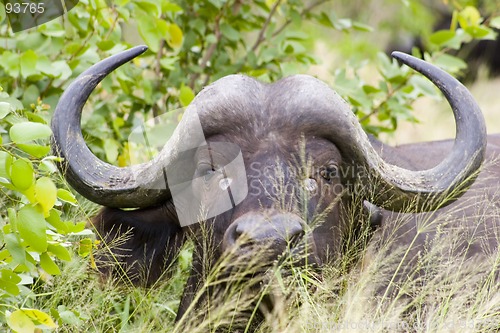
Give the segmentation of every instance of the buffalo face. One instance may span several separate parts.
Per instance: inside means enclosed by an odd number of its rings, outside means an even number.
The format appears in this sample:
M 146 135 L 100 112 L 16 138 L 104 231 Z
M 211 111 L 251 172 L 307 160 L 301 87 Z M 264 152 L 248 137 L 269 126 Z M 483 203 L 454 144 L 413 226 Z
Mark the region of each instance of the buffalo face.
M 326 234 L 333 239 L 341 239 L 335 235 L 340 219 L 339 204 L 344 188 L 340 179 L 339 166 L 341 162 L 340 154 L 334 145 L 326 140 L 312 137 L 278 138 L 272 133 L 272 138 L 263 138 L 259 142 L 240 142 L 245 165 L 248 194 L 244 200 L 226 213 L 218 216 L 212 221 L 216 239 L 222 241 L 219 250 L 219 254 L 231 252 L 238 257 L 251 254 L 258 250 L 266 249 L 267 260 L 271 262 L 288 249 L 303 241 L 300 248 L 310 254 L 309 263 L 319 264 L 326 256 L 326 247 L 316 247 L 317 242 L 334 247 L 334 242 L 319 239 Z M 223 173 L 214 172 L 217 168 L 208 168 L 209 182 L 219 184 L 225 180 Z M 314 227 L 318 227 L 327 220 L 332 232 L 320 232 L 315 235 L 311 232 Z

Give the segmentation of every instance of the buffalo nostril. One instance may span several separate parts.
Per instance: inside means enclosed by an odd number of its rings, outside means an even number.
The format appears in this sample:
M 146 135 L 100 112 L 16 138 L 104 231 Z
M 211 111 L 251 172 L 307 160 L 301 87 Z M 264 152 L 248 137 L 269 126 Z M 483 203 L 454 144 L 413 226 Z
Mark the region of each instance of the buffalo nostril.
M 302 225 L 302 220 L 296 215 L 288 213 L 281 214 L 276 214 L 269 217 L 262 215 L 252 215 L 241 218 L 235 221 L 236 226 L 232 235 L 235 240 L 239 240 L 242 244 L 249 245 L 265 242 L 270 242 L 282 245 L 286 245 L 294 242 L 301 237 L 304 233 Z
M 259 240 L 255 232 L 250 231 L 252 230 L 248 230 L 240 225 L 237 225 L 233 235 L 234 239 L 234 242 L 239 242 L 241 246 L 252 246 L 256 244 Z

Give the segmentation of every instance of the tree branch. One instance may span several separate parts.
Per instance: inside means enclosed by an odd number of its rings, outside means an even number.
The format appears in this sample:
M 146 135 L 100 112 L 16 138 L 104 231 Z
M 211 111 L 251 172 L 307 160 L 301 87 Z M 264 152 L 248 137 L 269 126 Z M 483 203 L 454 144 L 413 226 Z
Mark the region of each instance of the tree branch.
M 359 120 L 360 124 L 361 123 L 368 119 L 372 116 L 376 114 L 381 110 L 382 106 L 388 102 L 395 94 L 397 92 L 403 88 L 405 87 L 409 80 L 414 74 L 410 73 L 404 82 L 401 83 L 396 87 L 390 90 L 383 101 L 380 102 L 378 106 L 374 108 L 371 112 L 360 119 Z
M 254 44 L 251 49 L 253 53 L 264 40 L 265 40 L 264 35 L 269 25 L 271 20 L 277 9 L 281 1 L 282 0 L 277 0 L 271 9 L 267 18 L 263 26 L 259 32 L 258 36 L 255 43 Z
M 313 9 L 318 6 L 328 1 L 329 0 L 320 0 L 313 3 L 304 9 L 300 14 L 301 17 L 305 16 L 308 13 Z M 275 37 L 281 33 L 292 21 L 291 19 L 288 19 L 284 24 L 273 33 L 272 37 Z
M 159 50 L 156 55 L 154 72 L 156 80 L 155 85 L 155 90 L 157 91 L 160 89 L 163 76 L 161 69 L 161 60 L 163 56 L 163 50 L 166 44 L 166 43 L 165 39 L 161 39 L 160 42 Z M 160 109 L 158 105 L 158 103 L 153 103 L 152 107 L 153 117 L 155 118 L 159 115 Z M 162 105 L 166 105 L 166 103 L 162 103 Z M 161 98 L 164 99 L 164 97 Z
M 264 35 L 269 25 L 272 18 L 276 11 L 281 0 L 278 0 L 273 6 L 262 28 L 259 33 L 258 37 L 251 49 L 251 52 L 255 52 L 260 45 L 265 41 Z M 304 9 L 300 14 L 301 17 L 305 16 L 309 12 L 316 7 L 328 1 L 329 0 L 320 0 L 313 3 Z M 284 22 L 282 26 L 281 26 L 272 34 L 271 38 L 273 38 L 280 34 L 293 20 L 289 19 Z M 239 67 L 237 71 L 241 70 L 247 60 L 249 52 L 245 56 L 242 60 Z
M 200 63 L 200 67 L 202 71 L 207 67 L 209 61 L 212 57 L 216 50 L 219 43 L 220 43 L 222 36 L 220 29 L 220 23 L 222 16 L 222 12 L 217 15 L 215 19 L 214 32 L 216 39 L 216 41 L 210 45 L 203 57 Z M 191 78 L 189 85 L 190 88 L 194 90 L 195 81 L 200 77 L 201 73 L 195 73 Z

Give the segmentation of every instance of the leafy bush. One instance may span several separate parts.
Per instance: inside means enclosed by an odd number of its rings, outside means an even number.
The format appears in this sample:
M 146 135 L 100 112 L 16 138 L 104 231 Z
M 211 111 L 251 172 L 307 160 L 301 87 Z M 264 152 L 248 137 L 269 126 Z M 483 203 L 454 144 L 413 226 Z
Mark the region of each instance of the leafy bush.
M 30 111 L 24 109 L 21 102 L 4 92 L 0 92 L 0 129 L 2 133 L 0 152 L 0 189 L 2 193 L 1 204 L 3 208 L 0 217 L 0 297 L 3 301 L 0 307 L 0 322 L 7 323 L 13 329 L 19 332 L 33 331 L 35 327 L 55 328 L 57 325 L 49 314 L 32 307 L 40 285 L 51 282 L 52 276 L 60 274 L 60 261 L 71 261 L 72 253 L 76 252 L 83 256 L 89 255 L 92 244 L 91 232 L 85 229 L 85 221 L 75 223 L 67 213 L 68 207 L 78 205 L 76 198 L 61 181 L 54 163 L 58 158 L 49 154 L 50 150 L 48 139 L 52 132 L 44 119 L 47 115 L 47 105 L 40 103 L 32 104 Z
M 350 28 L 338 24 L 339 20 L 326 12 L 314 12 L 325 0 L 306 5 L 301 1 L 257 1 L 250 3 L 226 1 L 187 1 L 121 0 L 109 5 L 104 0 L 83 1 L 60 20 L 52 21 L 37 28 L 15 34 L 10 32 L 7 25 L 1 26 L 0 35 L 5 42 L 0 57 L 0 84 L 26 105 L 37 102 L 38 97 L 53 108 L 64 89 L 74 77 L 99 60 L 142 41 L 148 45 L 150 51 L 133 62 L 138 66 L 124 66 L 105 80 L 89 102 L 93 110 L 84 127 L 90 148 L 101 157 L 119 165 L 127 163 L 128 150 L 125 141 L 138 119 L 155 117 L 169 110 L 187 105 L 198 91 L 209 82 L 228 74 L 240 72 L 267 80 L 273 80 L 317 62 L 309 51 L 314 40 L 312 34 L 304 32 L 301 25 L 313 22 L 344 30 Z M 350 29 L 364 29 L 363 25 L 351 23 Z
M 382 132 L 394 133 L 400 120 L 414 122 L 418 121 L 414 115 L 412 105 L 416 99 L 425 96 L 440 99 L 440 94 L 429 81 L 405 67 L 398 66 L 395 60 L 391 61 L 384 53 L 379 53 L 377 59 L 377 69 L 381 78 L 377 84 L 369 84 L 364 81 L 359 73 L 366 67 L 366 63 L 346 69 L 337 69 L 334 78 L 334 86 L 344 98 L 352 104 L 353 110 L 366 130 L 376 136 Z M 428 37 L 429 48 L 431 51 L 422 54 L 419 48 L 413 47 L 413 55 L 432 63 L 445 70 L 454 76 L 458 76 L 466 70 L 468 66 L 466 62 L 449 51 L 462 49 L 466 44 L 476 40 L 494 40 L 497 36 L 494 28 L 500 29 L 500 16 L 491 16 L 488 21 L 484 21 L 476 7 L 470 6 L 462 6 L 458 3 L 454 3 L 453 18 L 449 29 L 436 31 Z M 354 73 L 347 75 L 349 71 Z

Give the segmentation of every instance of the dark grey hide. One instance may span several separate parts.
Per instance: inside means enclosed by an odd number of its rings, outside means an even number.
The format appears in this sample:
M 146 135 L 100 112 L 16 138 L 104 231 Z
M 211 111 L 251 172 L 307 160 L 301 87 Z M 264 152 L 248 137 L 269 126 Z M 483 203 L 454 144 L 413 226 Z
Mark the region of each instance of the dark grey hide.
M 475 198 L 477 192 L 487 191 L 489 200 L 495 201 L 499 168 L 495 165 L 482 172 L 472 189 L 468 191 L 484 158 L 491 159 L 497 152 L 498 137 L 491 137 L 487 146 L 484 121 L 478 107 L 467 89 L 446 73 L 427 63 L 403 54 L 394 56 L 431 79 L 447 98 L 453 110 L 457 127 L 456 140 L 404 146 L 395 149 L 368 138 L 345 102 L 324 83 L 310 76 L 299 75 L 286 78 L 272 84 L 265 84 L 247 76 L 235 75 L 222 78 L 199 93 L 185 113 L 199 116 L 207 144 L 194 150 L 192 169 L 186 168 L 193 178 L 202 179 L 209 186 L 220 184 L 224 175 L 217 171 L 229 161 L 225 151 L 216 149 L 218 143 L 229 143 L 240 148 L 245 167 L 248 195 L 232 208 L 216 216 L 188 226 L 181 227 L 176 209 L 173 202 L 171 189 L 149 186 L 164 179 L 165 172 L 172 171 L 178 158 L 174 143 L 170 142 L 153 161 L 131 167 L 119 168 L 100 161 L 89 151 L 81 134 L 80 121 L 83 105 L 97 84 L 111 71 L 144 51 L 145 47 L 137 47 L 102 61 L 78 77 L 61 98 L 52 121 L 54 151 L 66 159 L 60 166 L 69 183 L 85 197 L 106 207 L 92 220 L 96 230 L 108 244 L 127 231 L 130 235 L 124 243 L 98 259 L 111 262 L 118 260 L 121 267 L 101 265 L 102 274 L 119 276 L 123 269 L 132 283 L 151 285 L 164 274 L 173 263 L 180 247 L 187 238 L 193 239 L 195 246 L 192 270 L 177 317 L 184 314 L 207 273 L 221 258 L 230 253 L 237 258 L 259 254 L 263 268 L 282 256 L 308 253 L 296 263 L 320 267 L 343 255 L 348 239 L 365 228 L 376 230 L 378 240 L 386 238 L 386 230 L 396 229 L 396 243 L 404 242 L 422 214 L 448 215 L 453 210 L 452 220 L 463 216 L 473 225 L 477 225 L 476 216 L 468 209 L 454 209 Z M 480 227 L 484 233 L 498 225 L 497 219 L 487 219 Z M 473 256 L 482 251 L 483 247 L 471 245 L 466 256 Z M 393 227 L 402 215 L 409 222 L 401 228 Z M 498 246 L 491 240 L 490 249 Z

